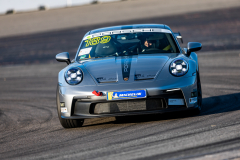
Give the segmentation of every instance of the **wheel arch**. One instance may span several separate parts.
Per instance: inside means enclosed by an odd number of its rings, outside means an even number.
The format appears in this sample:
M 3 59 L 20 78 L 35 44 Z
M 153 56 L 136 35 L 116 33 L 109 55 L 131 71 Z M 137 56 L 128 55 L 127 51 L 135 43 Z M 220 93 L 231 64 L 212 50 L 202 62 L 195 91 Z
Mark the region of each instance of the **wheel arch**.
M 197 54 L 194 52 L 192 52 L 190 56 L 191 59 L 195 61 L 196 65 L 196 68 L 199 73 L 199 69 L 198 58 Z

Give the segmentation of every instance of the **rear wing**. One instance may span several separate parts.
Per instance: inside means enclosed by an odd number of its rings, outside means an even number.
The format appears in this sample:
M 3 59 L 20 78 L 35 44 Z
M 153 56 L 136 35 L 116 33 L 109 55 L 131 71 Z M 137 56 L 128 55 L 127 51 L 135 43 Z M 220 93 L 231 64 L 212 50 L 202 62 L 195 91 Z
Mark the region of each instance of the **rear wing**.
M 178 33 L 174 33 L 174 35 L 179 41 L 180 39 L 183 44 L 183 40 L 181 35 L 179 31 Z

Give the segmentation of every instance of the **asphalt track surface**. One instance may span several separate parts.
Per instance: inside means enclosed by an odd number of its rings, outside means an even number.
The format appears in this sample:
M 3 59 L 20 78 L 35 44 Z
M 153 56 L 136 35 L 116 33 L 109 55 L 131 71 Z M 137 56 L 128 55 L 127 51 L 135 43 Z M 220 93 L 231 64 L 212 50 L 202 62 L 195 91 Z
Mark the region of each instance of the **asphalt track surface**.
M 139 19 L 156 17 L 186 13 L 200 11 L 208 11 L 212 10 L 225 8 L 240 7 L 239 0 L 183 0 L 179 3 L 176 3 L 176 0 L 124 0 L 122 1 L 101 3 L 96 5 L 88 5 L 57 9 L 51 9 L 47 11 L 35 12 L 23 13 L 8 15 L 0 15 L 0 37 L 4 37 L 16 35 L 20 35 L 50 31 L 66 29 L 82 26 L 86 26 L 107 23 L 111 22 L 128 21 L 135 19 Z
M 182 14 L 177 16 L 157 17 L 132 21 L 126 21 L 88 26 L 65 30 L 21 36 L 9 37 L 0 39 L 1 64 L 0 73 L 0 143 L 0 159 L 240 159 L 240 70 L 240 29 L 240 8 L 229 8 L 220 10 Z M 83 127 L 74 129 L 64 129 L 60 124 L 57 116 L 55 92 L 57 83 L 57 73 L 67 64 L 55 62 L 54 57 L 57 52 L 69 51 L 72 58 L 83 35 L 88 29 L 111 25 L 126 24 L 130 23 L 166 23 L 175 31 L 180 31 L 184 38 L 184 45 L 189 41 L 200 41 L 203 45 L 203 50 L 198 52 L 203 95 L 203 108 L 201 114 L 197 116 L 192 116 L 188 113 L 178 112 L 145 116 L 135 116 L 127 117 L 121 121 L 116 121 L 114 117 L 85 120 Z

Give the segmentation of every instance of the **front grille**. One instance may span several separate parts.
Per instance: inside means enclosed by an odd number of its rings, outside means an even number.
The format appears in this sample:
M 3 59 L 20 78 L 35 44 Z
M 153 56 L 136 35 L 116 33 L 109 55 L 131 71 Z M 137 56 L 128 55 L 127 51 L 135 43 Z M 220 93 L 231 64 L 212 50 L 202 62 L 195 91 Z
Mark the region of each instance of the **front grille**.
M 86 98 L 84 98 L 74 99 L 72 105 L 71 115 L 75 115 L 92 114 L 106 114 L 126 112 L 134 112 L 139 111 L 141 112 L 155 110 L 161 110 L 170 111 L 181 108 L 186 108 L 186 104 L 184 105 L 168 105 L 167 101 L 168 102 L 169 98 L 175 99 L 185 99 L 181 90 L 176 90 L 178 91 L 165 92 L 167 91 L 162 91 L 159 95 L 146 98 L 147 99 L 140 99 L 126 100 L 114 101 L 98 100 L 94 100 Z
M 159 110 L 167 107 L 165 100 L 164 102 L 164 99 L 145 99 L 143 100 L 135 100 L 119 101 L 115 101 L 104 103 L 100 103 L 92 104 L 91 106 L 92 114 L 98 114 L 115 113 L 125 112 L 136 111 L 142 111 Z

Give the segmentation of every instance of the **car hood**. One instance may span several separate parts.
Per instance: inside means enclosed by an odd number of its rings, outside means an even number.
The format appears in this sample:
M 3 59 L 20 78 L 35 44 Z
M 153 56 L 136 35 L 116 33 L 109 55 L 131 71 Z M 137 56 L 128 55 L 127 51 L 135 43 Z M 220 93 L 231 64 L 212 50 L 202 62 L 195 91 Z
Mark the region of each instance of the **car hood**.
M 123 83 L 144 80 L 155 79 L 169 59 L 177 56 L 177 54 L 172 54 L 174 53 L 168 54 L 164 54 L 160 53 L 162 54 L 146 54 L 130 56 L 108 57 L 95 59 L 91 59 L 82 61 L 81 62 L 88 71 L 91 76 L 95 79 L 98 84 L 105 83 L 115 83 L 113 82 Z

